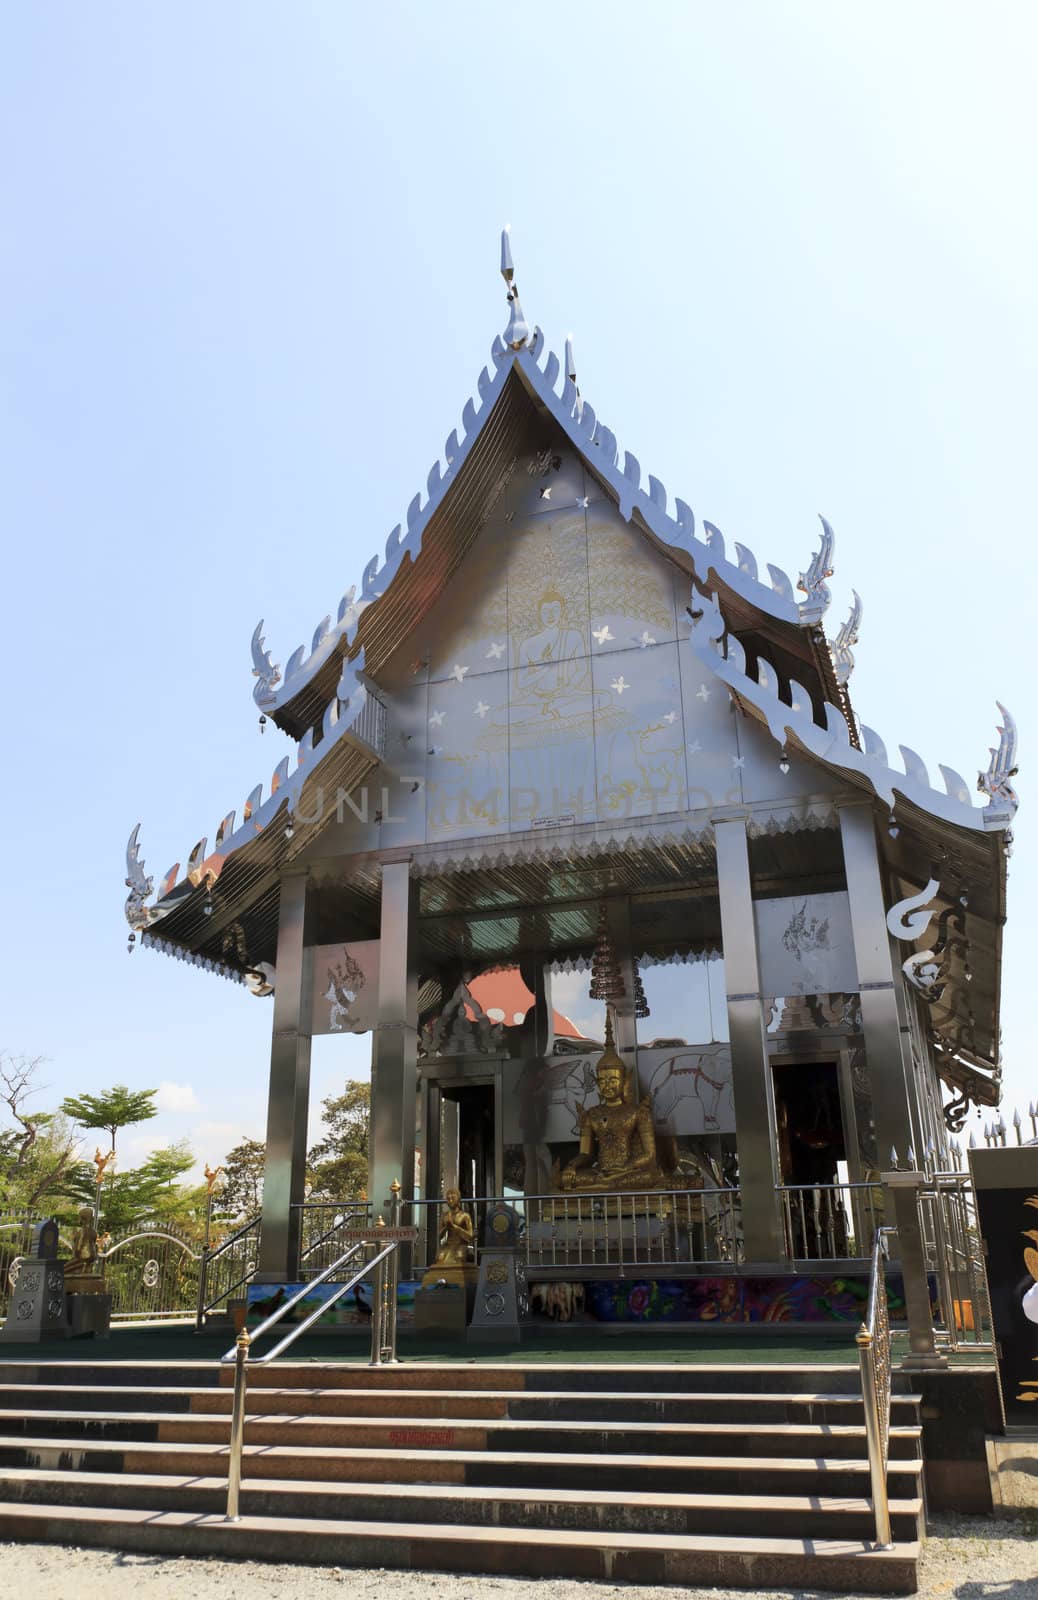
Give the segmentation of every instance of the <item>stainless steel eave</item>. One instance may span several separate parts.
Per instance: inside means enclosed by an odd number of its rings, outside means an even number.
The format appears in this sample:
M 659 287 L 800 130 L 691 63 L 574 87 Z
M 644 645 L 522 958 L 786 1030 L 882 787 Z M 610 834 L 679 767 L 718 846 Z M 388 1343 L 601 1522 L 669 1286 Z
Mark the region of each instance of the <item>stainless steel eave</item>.
M 214 882 L 182 883 L 154 909 L 161 913 L 148 930 L 153 940 L 168 942 L 191 956 L 216 961 L 241 973 L 261 961 L 275 961 L 280 874 L 335 821 L 335 795 L 339 789 L 349 794 L 379 763 L 376 752 L 347 733 L 337 741 L 324 761 L 318 761 L 303 787 L 298 812 L 304 818 L 321 813 L 319 820 L 294 826 L 292 839 L 286 836 L 287 811 L 284 805 L 255 837 L 228 856 Z M 319 788 L 325 792 L 325 804 L 317 806 Z

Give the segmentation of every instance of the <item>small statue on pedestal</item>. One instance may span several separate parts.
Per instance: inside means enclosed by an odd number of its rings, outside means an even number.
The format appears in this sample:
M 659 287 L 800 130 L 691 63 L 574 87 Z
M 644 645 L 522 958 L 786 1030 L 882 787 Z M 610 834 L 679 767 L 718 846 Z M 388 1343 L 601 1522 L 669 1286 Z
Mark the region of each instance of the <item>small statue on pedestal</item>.
M 98 1236 L 92 1208 L 85 1206 L 78 1211 L 79 1225 L 73 1234 L 72 1245 L 72 1258 L 65 1272 L 65 1293 L 80 1294 L 103 1294 L 107 1292 L 107 1287 L 99 1266 Z
M 446 1191 L 445 1204 L 438 1221 L 438 1250 L 431 1265 L 423 1277 L 423 1287 L 444 1283 L 464 1286 L 468 1276 L 473 1276 L 472 1253 L 474 1230 L 471 1215 L 462 1205 L 460 1190 L 454 1186 Z

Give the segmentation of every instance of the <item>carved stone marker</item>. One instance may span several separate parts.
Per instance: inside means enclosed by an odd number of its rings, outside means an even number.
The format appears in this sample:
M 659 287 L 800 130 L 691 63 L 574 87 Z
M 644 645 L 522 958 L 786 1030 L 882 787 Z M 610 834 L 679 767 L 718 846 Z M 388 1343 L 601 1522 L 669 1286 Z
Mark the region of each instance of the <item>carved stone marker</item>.
M 68 1331 L 65 1311 L 64 1264 L 56 1259 L 58 1229 L 56 1223 L 47 1220 L 35 1229 L 33 1241 L 33 1254 L 21 1261 L 16 1282 L 11 1292 L 7 1317 L 0 1334 L 0 1341 L 8 1343 L 35 1343 L 46 1339 L 66 1337 Z

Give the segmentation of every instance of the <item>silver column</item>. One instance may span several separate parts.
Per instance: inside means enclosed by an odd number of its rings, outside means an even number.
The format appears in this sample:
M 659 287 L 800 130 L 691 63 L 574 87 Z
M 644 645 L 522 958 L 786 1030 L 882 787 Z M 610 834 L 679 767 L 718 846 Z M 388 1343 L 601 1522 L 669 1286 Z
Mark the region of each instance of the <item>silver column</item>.
M 867 801 L 840 806 L 840 822 L 868 1075 L 871 1091 L 878 1162 L 886 1166 L 893 1147 L 903 1160 L 908 1148 L 913 1143 L 908 1075 L 903 1050 L 911 1050 L 899 1018 L 889 934 L 886 925 L 886 907 L 872 806 Z
M 745 1258 L 747 1262 L 778 1263 L 786 1256 L 779 1199 L 773 1091 L 760 989 L 760 977 L 745 819 L 732 816 L 714 821 L 738 1156 Z
M 307 1145 L 311 1045 L 312 953 L 304 944 L 308 875 L 303 871 L 285 875 L 281 881 L 266 1150 L 260 1246 L 256 1279 L 261 1282 L 291 1282 L 298 1278 Z
M 378 1021 L 373 1035 L 372 1058 L 371 1115 L 369 1141 L 369 1198 L 375 1214 L 386 1216 L 393 1180 L 400 1181 L 405 1208 L 413 1197 L 416 1117 L 418 976 L 415 958 L 417 886 L 411 882 L 409 858 L 382 862 L 382 879 Z

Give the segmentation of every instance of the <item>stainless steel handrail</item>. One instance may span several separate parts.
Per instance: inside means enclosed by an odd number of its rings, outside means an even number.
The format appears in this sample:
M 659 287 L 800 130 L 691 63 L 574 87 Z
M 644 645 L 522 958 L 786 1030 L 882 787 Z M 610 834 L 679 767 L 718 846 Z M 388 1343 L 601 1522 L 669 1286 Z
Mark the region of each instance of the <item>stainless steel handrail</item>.
M 221 1365 L 235 1362 L 235 1371 L 229 1451 L 226 1521 L 240 1521 L 239 1513 L 248 1365 L 263 1365 L 277 1358 L 372 1271 L 376 1273 L 372 1313 L 372 1366 L 396 1362 L 396 1309 L 397 1287 L 395 1268 L 399 1239 L 391 1239 L 328 1298 L 322 1301 L 269 1352 L 250 1359 L 250 1344 L 274 1327 L 283 1317 L 370 1244 L 377 1244 L 384 1225 L 370 1227 L 371 1239 L 358 1241 L 316 1278 L 307 1283 L 265 1319 L 251 1336 L 244 1326 L 231 1349 L 221 1357 Z M 388 1271 L 385 1264 L 391 1260 L 393 1265 Z
M 891 1356 L 884 1262 L 887 1255 L 887 1237 L 896 1230 L 891 1227 L 880 1227 L 875 1233 L 872 1253 L 868 1300 L 865 1319 L 856 1337 L 859 1356 L 868 1458 L 877 1546 L 885 1548 L 892 1544 L 887 1475 L 891 1382 Z

